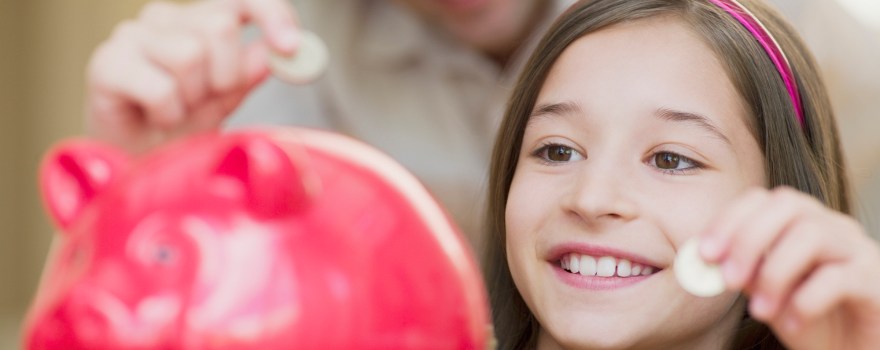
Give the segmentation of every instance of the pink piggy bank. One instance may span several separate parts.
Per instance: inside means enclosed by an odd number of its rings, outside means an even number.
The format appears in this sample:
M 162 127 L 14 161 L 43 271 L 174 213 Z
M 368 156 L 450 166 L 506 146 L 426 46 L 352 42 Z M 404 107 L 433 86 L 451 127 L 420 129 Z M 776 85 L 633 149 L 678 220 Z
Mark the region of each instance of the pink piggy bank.
M 108 146 L 84 140 L 67 142 L 50 151 L 41 170 L 41 184 L 47 209 L 63 233 L 63 242 L 51 258 L 25 325 L 24 344 L 29 349 L 483 349 L 490 337 L 486 294 L 475 263 L 459 232 L 419 182 L 389 157 L 346 137 L 314 130 L 287 128 L 274 130 L 205 134 L 177 142 L 135 160 Z

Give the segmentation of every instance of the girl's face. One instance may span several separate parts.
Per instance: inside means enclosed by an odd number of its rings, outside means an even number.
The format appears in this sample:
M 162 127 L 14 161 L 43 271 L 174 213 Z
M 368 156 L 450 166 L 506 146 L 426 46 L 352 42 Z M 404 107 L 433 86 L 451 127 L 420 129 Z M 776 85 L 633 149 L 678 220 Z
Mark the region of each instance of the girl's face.
M 724 204 L 751 186 L 764 186 L 763 155 L 747 125 L 748 111 L 714 52 L 680 18 L 660 17 L 613 26 L 580 38 L 565 50 L 553 67 L 541 91 L 525 133 L 506 208 L 507 256 L 514 282 L 542 327 L 539 342 L 543 347 L 690 347 L 703 349 L 722 346 L 742 316 L 744 304 L 733 291 L 714 298 L 694 298 L 678 286 L 671 267 L 676 251 L 688 238 L 697 235 Z

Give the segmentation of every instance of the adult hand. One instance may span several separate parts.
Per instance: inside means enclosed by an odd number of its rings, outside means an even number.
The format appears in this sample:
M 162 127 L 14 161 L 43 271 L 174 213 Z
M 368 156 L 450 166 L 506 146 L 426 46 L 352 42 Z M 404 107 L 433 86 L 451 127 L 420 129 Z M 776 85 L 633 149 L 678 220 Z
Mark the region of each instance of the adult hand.
M 753 190 L 739 198 L 710 227 L 701 240 L 701 255 L 708 261 L 721 264 L 722 273 L 729 290 L 743 290 L 750 295 L 749 310 L 752 317 L 768 324 L 780 340 L 792 349 L 880 349 L 880 247 L 853 218 L 827 208 L 814 198 L 789 188 L 771 190 L 761 189 Z
M 87 127 L 91 135 L 118 145 L 131 152 L 138 153 L 173 137 L 219 127 L 224 118 L 232 112 L 250 91 L 269 75 L 267 56 L 269 49 L 284 54 L 293 54 L 299 45 L 299 31 L 294 8 L 285 0 L 211 0 L 187 4 L 156 2 L 146 4 L 137 19 L 120 23 L 110 38 L 97 47 L 90 61 L 87 74 Z M 242 27 L 251 23 L 256 24 L 264 37 L 251 44 L 242 43 L 241 36 Z

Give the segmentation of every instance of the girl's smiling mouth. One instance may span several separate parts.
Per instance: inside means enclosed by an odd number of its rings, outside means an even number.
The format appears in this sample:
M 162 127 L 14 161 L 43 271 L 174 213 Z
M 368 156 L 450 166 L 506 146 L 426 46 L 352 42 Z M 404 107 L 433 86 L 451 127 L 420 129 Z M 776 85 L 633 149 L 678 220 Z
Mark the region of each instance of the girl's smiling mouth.
M 585 276 L 612 277 L 627 277 L 648 276 L 654 273 L 655 267 L 632 262 L 626 259 L 609 256 L 596 257 L 582 254 L 572 253 L 564 255 L 560 260 L 559 264 L 562 269 L 574 274 L 579 274 Z
M 661 265 L 638 255 L 609 248 L 603 247 L 579 244 L 566 244 L 558 246 L 551 250 L 547 260 L 556 274 L 562 281 L 571 286 L 584 289 L 603 290 L 614 289 L 628 286 L 643 281 L 664 270 Z

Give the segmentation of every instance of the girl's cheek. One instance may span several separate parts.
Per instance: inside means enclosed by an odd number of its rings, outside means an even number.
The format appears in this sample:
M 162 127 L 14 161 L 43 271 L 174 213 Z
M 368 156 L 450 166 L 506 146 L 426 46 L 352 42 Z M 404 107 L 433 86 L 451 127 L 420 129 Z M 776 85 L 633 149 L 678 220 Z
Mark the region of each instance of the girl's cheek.
M 508 199 L 505 211 L 505 220 L 508 232 L 522 231 L 535 226 L 540 217 L 546 214 L 548 210 L 552 210 L 558 206 L 551 197 L 551 192 L 539 177 L 524 170 L 518 169 L 514 177 L 508 192 Z
M 516 254 L 526 243 L 522 233 L 527 231 L 528 220 L 524 219 L 528 216 L 528 211 L 523 208 L 518 201 L 518 197 L 514 191 L 511 191 L 505 212 L 506 237 L 505 241 L 508 258 L 512 254 Z
M 646 200 L 649 204 L 645 206 L 651 208 L 645 214 L 658 224 L 661 231 L 668 235 L 668 239 L 679 246 L 689 238 L 702 234 L 706 227 L 724 206 L 730 196 L 722 193 L 713 192 L 710 188 L 694 189 L 690 191 L 677 191 L 673 194 L 646 194 Z

